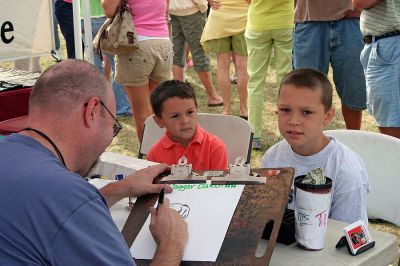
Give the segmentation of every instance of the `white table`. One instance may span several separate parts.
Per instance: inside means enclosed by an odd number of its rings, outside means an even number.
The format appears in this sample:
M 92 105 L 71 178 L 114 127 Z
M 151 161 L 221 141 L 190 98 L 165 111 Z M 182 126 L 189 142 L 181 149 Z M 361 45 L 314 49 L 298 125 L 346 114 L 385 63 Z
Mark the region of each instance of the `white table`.
M 398 245 L 397 238 L 393 235 L 388 233 L 375 230 L 369 227 L 372 239 L 376 242 L 374 247 L 356 256 L 349 255 L 346 246 L 336 250 L 335 246 L 343 234 L 342 228 L 348 224 L 338 221 L 329 219 L 328 222 L 327 232 L 324 249 L 319 251 L 308 251 L 298 248 L 296 244 L 288 246 L 281 244 L 276 244 L 273 253 L 270 264 L 271 266 L 296 265 L 318 266 L 323 265 L 343 265 L 350 266 L 361 265 L 365 266 L 369 265 L 373 266 L 384 265 L 388 265 L 393 262 L 398 258 Z M 267 241 L 261 241 L 258 247 L 257 253 L 266 248 Z
M 342 235 L 342 228 L 346 226 L 345 223 L 330 219 L 328 222 L 327 234 L 324 249 L 319 251 L 308 251 L 298 248 L 296 244 L 288 246 L 277 243 L 274 248 L 273 255 L 270 264 L 271 266 L 302 265 L 306 266 L 335 265 L 351 266 L 360 265 L 368 265 L 375 266 L 382 265 L 387 265 L 395 261 L 398 257 L 398 244 L 397 239 L 394 235 L 369 228 L 373 240 L 375 240 L 375 247 L 363 253 L 356 256 L 350 255 L 345 247 L 338 249 L 334 248 Z M 128 203 L 128 199 L 123 199 L 111 208 L 111 214 L 113 219 L 120 231 L 121 231 L 129 214 Z M 261 240 L 256 253 L 258 256 L 262 255 L 269 241 Z
M 110 179 L 114 179 L 115 174 L 121 174 L 128 175 L 133 173 L 139 170 L 147 167 L 152 165 L 156 165 L 157 163 L 152 162 L 145 160 L 127 156 L 119 154 L 112 152 L 104 152 L 100 157 L 97 163 L 91 171 L 88 176 L 92 175 L 97 174 L 107 177 Z

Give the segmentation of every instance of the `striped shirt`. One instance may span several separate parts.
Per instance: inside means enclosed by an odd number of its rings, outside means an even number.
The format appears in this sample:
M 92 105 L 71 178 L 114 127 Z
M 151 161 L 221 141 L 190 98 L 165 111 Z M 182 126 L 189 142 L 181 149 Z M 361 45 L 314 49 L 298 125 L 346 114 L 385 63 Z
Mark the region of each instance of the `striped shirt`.
M 391 32 L 396 30 L 400 30 L 400 0 L 382 0 L 379 4 L 371 8 L 362 10 L 360 21 L 360 27 L 361 31 L 364 36 L 369 35 L 376 36 L 380 36 L 386 33 Z

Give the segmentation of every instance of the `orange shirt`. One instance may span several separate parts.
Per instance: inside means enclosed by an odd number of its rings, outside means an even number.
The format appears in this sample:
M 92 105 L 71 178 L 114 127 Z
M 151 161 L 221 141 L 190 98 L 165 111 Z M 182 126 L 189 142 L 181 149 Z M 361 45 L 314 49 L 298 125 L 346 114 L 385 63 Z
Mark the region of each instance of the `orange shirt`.
M 165 163 L 170 165 L 177 164 L 179 159 L 183 156 L 187 157 L 188 164 L 192 164 L 192 170 L 226 170 L 228 166 L 225 144 L 217 137 L 208 132 L 199 126 L 198 126 L 195 134 L 193 138 L 189 143 L 187 147 L 183 147 L 180 143 L 176 143 L 171 140 L 166 133 L 164 135 L 151 149 L 147 157 L 148 160 L 160 163 Z

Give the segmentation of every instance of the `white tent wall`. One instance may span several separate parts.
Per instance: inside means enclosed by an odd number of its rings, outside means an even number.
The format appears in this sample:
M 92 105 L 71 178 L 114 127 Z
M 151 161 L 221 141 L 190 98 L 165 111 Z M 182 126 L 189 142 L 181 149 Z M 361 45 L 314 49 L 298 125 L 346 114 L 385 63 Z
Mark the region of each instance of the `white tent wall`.
M 45 55 L 49 55 L 54 48 L 53 15 L 52 4 L 52 0 L 0 0 L 0 61 L 8 61 Z M 93 62 L 93 55 L 90 17 L 89 10 L 89 0 L 81 0 L 82 4 L 84 18 L 85 32 L 86 53 L 88 61 Z M 76 58 L 83 58 L 82 49 L 82 43 L 78 40 L 82 39 L 81 33 L 80 14 L 80 1 L 73 0 L 74 12 L 74 22 L 75 36 Z

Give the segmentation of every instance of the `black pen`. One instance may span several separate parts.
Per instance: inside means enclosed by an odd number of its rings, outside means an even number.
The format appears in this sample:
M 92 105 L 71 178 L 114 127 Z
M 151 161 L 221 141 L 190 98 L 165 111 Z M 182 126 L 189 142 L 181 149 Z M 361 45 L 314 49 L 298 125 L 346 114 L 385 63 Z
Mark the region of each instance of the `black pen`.
M 164 190 L 164 188 L 162 188 L 159 194 L 158 202 L 157 206 L 157 210 L 159 208 L 162 203 L 163 205 L 164 197 L 164 193 L 165 195 Z

